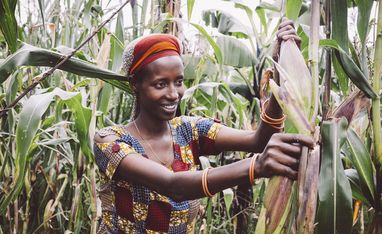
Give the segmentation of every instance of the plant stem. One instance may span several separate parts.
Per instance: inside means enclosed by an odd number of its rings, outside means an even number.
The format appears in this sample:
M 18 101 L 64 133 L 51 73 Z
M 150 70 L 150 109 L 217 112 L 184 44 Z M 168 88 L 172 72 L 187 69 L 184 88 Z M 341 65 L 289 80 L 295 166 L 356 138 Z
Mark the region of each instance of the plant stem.
M 331 86 L 331 51 L 326 49 L 325 54 L 325 72 L 324 83 L 323 104 L 323 120 L 326 120 L 329 109 L 330 96 Z M 326 0 L 325 3 L 324 7 L 325 13 L 325 30 L 326 38 L 330 40 L 331 32 L 331 15 L 330 4 L 330 0 Z
M 320 15 L 320 1 L 314 0 L 312 2 L 310 34 L 309 47 L 309 55 L 310 67 L 312 78 L 312 104 L 310 114 L 311 120 L 310 118 L 310 123 L 314 126 L 318 110 L 319 98 L 318 90 L 319 82 L 319 75 L 318 60 L 319 54 L 318 50 L 319 40 Z
M 377 33 L 375 45 L 374 64 L 374 73 L 372 82 L 374 92 L 378 95 L 376 98 L 372 100 L 372 121 L 374 141 L 374 147 L 375 157 L 378 163 L 382 166 L 382 152 L 381 131 L 381 127 L 380 104 L 380 86 L 381 72 L 381 68 L 380 64 L 382 63 L 382 5 L 380 1 L 378 5 Z

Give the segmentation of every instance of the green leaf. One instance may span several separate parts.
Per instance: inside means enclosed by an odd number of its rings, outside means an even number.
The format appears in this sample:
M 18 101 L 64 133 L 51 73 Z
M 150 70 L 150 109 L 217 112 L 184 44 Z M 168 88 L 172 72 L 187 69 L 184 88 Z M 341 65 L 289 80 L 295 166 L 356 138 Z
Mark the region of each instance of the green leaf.
M 187 9 L 188 21 L 190 21 L 192 14 L 193 8 L 195 1 L 196 0 L 187 0 Z
M 360 178 L 360 182 L 364 184 L 367 190 L 368 195 L 365 197 L 370 197 L 373 199 L 369 201 L 370 204 L 374 204 L 375 194 L 375 185 L 373 177 L 374 174 L 372 164 L 371 157 L 368 151 L 363 143 L 355 131 L 349 128 L 347 135 L 348 135 L 347 140 L 347 145 L 351 151 L 351 159 L 353 164 L 357 171 Z
M 12 72 L 20 66 L 43 66 L 52 67 L 57 64 L 59 60 L 63 58 L 65 55 L 52 51 L 40 48 L 35 47 L 27 44 L 24 44 L 20 49 L 10 56 L 8 56 L 4 62 L 0 64 L 0 83 L 3 83 Z M 76 74 L 82 76 L 90 77 L 95 78 L 99 78 L 125 91 L 130 92 L 130 87 L 126 81 L 123 81 L 127 79 L 124 76 L 111 71 L 110 70 L 102 69 L 91 63 L 72 57 L 65 63 L 59 69 Z
M 358 7 L 357 24 L 357 30 L 359 35 L 360 41 L 362 46 L 365 45 L 366 38 L 369 31 L 369 24 L 370 14 L 373 4 L 373 0 L 355 0 L 356 3 Z
M 19 31 L 17 23 L 15 16 L 15 12 L 17 1 L 18 0 L 3 0 L 1 1 L 0 2 L 0 29 L 3 34 L 6 41 L 10 50 L 13 54 L 17 49 L 18 43 L 18 31 Z
M 223 60 L 222 53 L 220 48 L 218 45 L 207 32 L 203 27 L 195 23 L 191 23 L 191 25 L 192 25 L 205 37 L 212 47 L 214 51 L 216 58 L 217 62 L 220 64 L 222 64 Z
M 16 131 L 16 169 L 13 186 L 13 190 L 0 202 L 0 213 L 4 214 L 10 202 L 14 200 L 22 190 L 27 163 L 30 159 L 29 151 L 35 138 L 38 129 L 41 123 L 41 119 L 55 96 L 59 96 L 61 99 L 66 100 L 70 99 L 79 93 L 66 92 L 56 87 L 52 92 L 32 96 L 26 101 L 20 114 L 19 122 Z
M 297 20 L 298 17 L 300 13 L 301 8 L 303 1 L 301 0 L 286 0 L 286 17 L 292 20 Z
M 345 173 L 349 181 L 352 191 L 352 195 L 354 199 L 360 200 L 365 203 L 365 204 L 370 205 L 369 200 L 364 195 L 360 186 L 360 181 L 359 176 L 356 170 L 357 169 L 350 168 L 352 169 L 347 169 L 346 168 Z
M 268 3 L 264 1 L 265 2 L 262 2 L 258 5 L 256 9 L 259 8 L 260 8 L 271 11 L 276 12 L 280 12 L 280 8 L 274 4 Z
M 233 200 L 233 198 L 234 194 L 232 189 L 230 188 L 226 189 L 224 189 L 223 192 L 224 197 L 224 201 L 226 208 L 227 214 L 229 214 L 230 210 Z
M 333 0 L 329 3 L 331 3 L 332 25 L 332 39 L 338 42 L 339 47 L 341 47 L 347 54 L 348 50 L 348 46 L 349 40 L 348 41 L 347 12 L 347 1 L 345 0 Z
M 373 99 L 377 97 L 376 93 L 373 90 L 367 79 L 363 73 L 350 57 L 339 45 L 336 41 L 327 39 L 323 39 L 325 40 L 320 40 L 320 46 L 326 47 L 330 48 L 335 49 L 335 55 L 345 72 L 356 86 L 365 93 L 368 97 Z
M 217 43 L 221 50 L 223 57 L 223 64 L 226 65 L 237 67 L 248 67 L 253 65 L 257 63 L 256 59 L 253 55 L 248 47 L 241 41 L 233 37 L 222 35 L 223 36 L 218 36 L 216 43 Z M 235 51 L 235 53 L 231 52 Z
M 211 10 L 207 10 L 203 11 L 204 19 L 208 19 L 211 18 L 217 20 L 215 21 L 211 21 L 217 24 L 216 25 L 212 24 L 212 27 L 217 27 L 218 31 L 219 32 L 226 35 L 232 35 L 241 38 L 247 38 L 251 36 L 251 32 L 250 28 L 245 25 L 238 19 L 234 16 L 224 11 L 220 10 L 219 10 L 209 9 Z M 209 21 L 205 21 L 206 25 L 209 25 Z
M 338 79 L 339 86 L 343 94 L 346 95 L 348 94 L 349 86 L 349 80 L 347 75 L 341 65 L 336 56 L 333 56 L 332 58 L 332 62 L 334 70 L 337 76 L 337 81 Z M 335 55 L 334 52 L 333 55 Z
M 87 158 L 90 163 L 92 162 L 93 158 L 92 150 L 91 150 L 88 132 L 89 132 L 89 129 L 90 121 L 92 113 L 91 109 L 82 106 L 81 102 L 81 98 L 82 99 L 80 94 L 79 94 L 74 97 L 69 99 L 64 99 L 64 103 L 69 106 L 74 115 L 76 131 L 78 135 L 78 139 L 82 139 L 80 141 L 80 146 L 81 150 Z
M 317 229 L 317 233 L 338 233 L 343 234 L 351 233 L 352 223 L 352 205 L 351 188 L 348 180 L 345 174 L 340 157 L 340 152 L 341 144 L 346 138 L 346 134 L 347 122 L 345 118 L 329 121 L 324 121 L 321 128 L 322 138 L 322 153 L 319 183 L 319 203 L 317 217 L 318 224 Z

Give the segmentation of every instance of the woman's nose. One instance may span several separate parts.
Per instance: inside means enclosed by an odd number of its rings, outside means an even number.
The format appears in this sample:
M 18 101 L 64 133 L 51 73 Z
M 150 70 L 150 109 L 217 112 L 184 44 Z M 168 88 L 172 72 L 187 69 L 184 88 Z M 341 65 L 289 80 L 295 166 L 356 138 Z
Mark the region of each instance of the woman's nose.
M 175 85 L 170 85 L 169 87 L 168 98 L 172 100 L 177 100 L 179 98 L 179 94 L 177 88 L 176 89 Z

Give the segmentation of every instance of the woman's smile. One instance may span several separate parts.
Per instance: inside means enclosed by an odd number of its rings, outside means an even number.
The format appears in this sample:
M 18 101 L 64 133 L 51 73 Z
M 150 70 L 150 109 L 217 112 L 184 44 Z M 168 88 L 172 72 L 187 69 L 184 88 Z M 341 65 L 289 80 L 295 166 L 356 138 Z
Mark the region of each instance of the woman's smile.
M 177 107 L 177 103 L 178 105 L 177 101 L 176 103 L 168 104 L 162 104 L 161 107 L 162 107 L 168 112 L 175 112 Z

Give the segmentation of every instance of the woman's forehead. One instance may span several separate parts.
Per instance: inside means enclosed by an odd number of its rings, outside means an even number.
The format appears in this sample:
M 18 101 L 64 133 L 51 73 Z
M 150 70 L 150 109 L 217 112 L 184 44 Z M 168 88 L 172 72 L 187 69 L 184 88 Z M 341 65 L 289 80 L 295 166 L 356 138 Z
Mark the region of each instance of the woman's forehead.
M 160 58 L 148 64 L 144 67 L 147 71 L 154 73 L 171 72 L 178 72 L 183 73 L 183 69 L 184 69 L 182 60 L 180 56 L 166 56 L 161 58 Z

